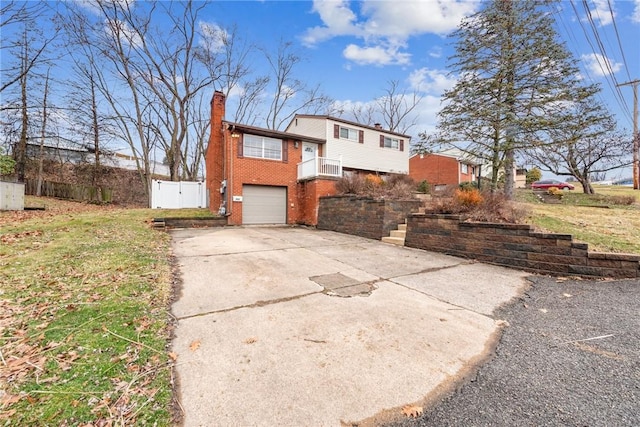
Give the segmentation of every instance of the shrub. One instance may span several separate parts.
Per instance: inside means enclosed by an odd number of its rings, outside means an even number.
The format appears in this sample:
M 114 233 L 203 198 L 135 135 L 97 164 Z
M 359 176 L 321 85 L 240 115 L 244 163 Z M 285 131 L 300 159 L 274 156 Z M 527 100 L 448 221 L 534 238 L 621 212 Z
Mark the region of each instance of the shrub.
M 429 194 L 430 192 L 430 184 L 425 180 L 424 180 L 417 184 L 416 191 L 420 193 Z
M 460 188 L 455 190 L 454 194 L 454 198 L 456 202 L 460 204 L 463 208 L 467 209 L 471 209 L 481 204 L 483 200 L 482 196 L 478 190 L 473 188 L 471 189 L 466 189 Z
M 466 220 L 484 222 L 511 223 L 518 223 L 523 221 L 529 213 L 523 206 L 509 200 L 502 193 L 480 192 L 476 189 L 470 190 L 462 190 L 458 188 L 447 196 L 433 200 L 428 210 L 433 213 L 454 214 L 460 214 Z
M 466 220 L 482 222 L 509 223 L 522 223 L 529 213 L 527 209 L 522 205 L 507 199 L 503 193 L 498 193 L 484 192 L 482 202 L 464 215 Z
M 380 176 L 372 174 L 365 175 L 355 174 L 343 177 L 336 182 L 336 189 L 339 194 L 350 194 L 370 197 L 378 199 L 383 198 L 397 200 L 404 200 L 414 198 L 413 191 L 415 187 L 415 183 L 408 175 L 398 174 L 394 174 L 388 175 L 385 180 Z
M 540 169 L 536 167 L 535 167 L 526 172 L 526 184 L 530 184 L 536 181 L 539 181 L 542 177 L 542 173 Z
M 477 184 L 474 182 L 464 182 L 459 184 L 459 189 L 467 191 L 473 190 L 477 190 Z
M 336 183 L 336 189 L 339 194 L 345 194 L 362 195 L 364 191 L 365 187 L 365 183 L 364 179 L 361 175 L 357 174 L 352 174 L 348 175 L 345 175 L 339 179 Z

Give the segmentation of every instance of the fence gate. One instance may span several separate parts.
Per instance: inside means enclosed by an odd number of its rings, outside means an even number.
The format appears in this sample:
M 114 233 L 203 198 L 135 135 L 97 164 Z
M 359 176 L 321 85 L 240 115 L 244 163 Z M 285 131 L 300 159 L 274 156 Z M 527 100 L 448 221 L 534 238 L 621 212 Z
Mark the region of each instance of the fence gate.
M 208 207 L 208 194 L 205 187 L 204 182 L 168 181 L 152 180 L 151 208 L 156 209 L 172 209 L 195 208 L 204 208 Z

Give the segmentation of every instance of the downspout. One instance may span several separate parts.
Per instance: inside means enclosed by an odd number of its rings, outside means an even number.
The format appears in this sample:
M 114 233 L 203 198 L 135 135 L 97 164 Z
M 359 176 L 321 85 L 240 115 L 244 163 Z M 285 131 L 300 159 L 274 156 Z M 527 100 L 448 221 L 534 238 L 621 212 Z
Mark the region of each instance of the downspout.
M 229 144 L 229 148 L 227 150 L 227 142 L 232 145 L 233 141 L 233 137 L 228 139 L 226 130 L 222 132 L 224 135 L 225 149 L 228 153 L 228 161 L 229 163 L 228 174 L 226 174 L 227 185 L 225 195 L 226 211 L 225 216 L 230 217 L 232 213 L 231 205 L 231 198 L 230 193 L 233 188 L 232 175 L 233 177 L 233 146 Z M 231 125 L 231 130 L 232 135 L 235 130 L 235 125 Z M 224 164 L 226 169 L 227 157 L 225 154 L 225 160 Z M 229 139 L 231 140 L 229 143 Z
M 227 173 L 227 154 L 228 150 L 227 145 L 227 134 L 225 130 L 225 126 L 226 125 L 222 124 L 220 130 L 222 134 L 223 140 L 222 150 L 223 164 L 223 171 L 222 180 L 220 186 L 222 197 L 221 204 L 219 208 L 219 214 L 224 208 L 224 216 L 227 217 L 229 216 L 229 210 L 228 195 L 229 183 Z

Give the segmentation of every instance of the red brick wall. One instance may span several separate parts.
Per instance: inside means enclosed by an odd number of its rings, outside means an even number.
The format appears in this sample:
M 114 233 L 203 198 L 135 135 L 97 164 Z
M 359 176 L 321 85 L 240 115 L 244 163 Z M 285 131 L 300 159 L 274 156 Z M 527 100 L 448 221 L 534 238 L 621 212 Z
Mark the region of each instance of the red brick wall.
M 318 221 L 319 197 L 330 196 L 337 194 L 335 186 L 335 180 L 327 179 L 316 179 L 298 183 L 298 199 L 301 210 L 299 218 L 299 223 L 309 225 L 317 225 Z
M 473 167 L 469 165 L 467 174 L 461 174 L 461 166 L 458 160 L 452 157 L 431 154 L 422 156 L 418 155 L 412 156 L 409 160 L 409 174 L 416 182 L 420 182 L 424 180 L 433 185 L 457 185 L 463 182 L 474 181 Z
M 263 185 L 287 187 L 287 223 L 294 224 L 299 223 L 299 210 L 297 192 L 297 165 L 301 160 L 302 148 L 294 148 L 293 141 L 287 141 L 286 147 L 287 151 L 287 161 L 281 161 L 243 157 L 238 157 L 238 145 L 242 143 L 242 135 L 238 138 L 232 138 L 227 130 L 229 139 L 233 140 L 230 165 L 231 177 L 229 181 L 230 201 L 233 195 L 242 196 L 242 188 L 243 184 L 256 185 Z M 242 202 L 231 202 L 231 214 L 229 220 L 230 225 L 242 225 Z
M 223 93 L 216 91 L 213 96 L 211 102 L 211 126 L 209 142 L 205 158 L 206 176 L 206 186 L 209 190 L 210 199 L 209 202 L 210 210 L 214 213 L 218 213 L 221 203 L 221 196 L 220 189 L 222 181 L 224 178 L 224 155 L 225 151 L 222 124 L 225 112 L 225 97 Z

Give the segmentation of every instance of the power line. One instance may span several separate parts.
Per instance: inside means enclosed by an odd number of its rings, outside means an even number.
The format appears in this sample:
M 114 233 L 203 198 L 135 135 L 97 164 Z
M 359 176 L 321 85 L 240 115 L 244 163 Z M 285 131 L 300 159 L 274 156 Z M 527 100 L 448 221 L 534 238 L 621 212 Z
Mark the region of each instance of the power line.
M 623 112 L 631 122 L 631 114 L 627 105 L 626 104 L 619 88 L 615 87 L 615 76 L 611 73 L 606 72 L 602 63 L 597 57 L 598 53 L 581 19 L 580 14 L 573 0 L 569 0 L 578 21 L 583 31 L 586 40 L 592 51 L 596 56 L 596 60 L 600 69 L 616 100 Z M 588 4 L 584 0 L 583 4 L 587 13 L 589 20 L 593 24 L 589 10 Z M 592 27 L 595 38 L 599 39 L 598 33 L 594 24 Z M 604 65 L 609 65 L 606 60 L 606 54 L 602 62 L 607 63 Z M 604 55 L 602 52 L 600 55 Z
M 607 0 L 608 5 L 616 37 L 621 54 L 623 63 L 627 74 L 628 79 L 631 80 L 631 75 L 629 71 L 628 64 L 624 52 L 621 41 L 620 36 L 615 18 L 615 14 L 614 14 L 610 0 Z
M 624 97 L 622 94 L 621 90 L 617 85 L 617 80 L 613 71 L 610 60 L 595 23 L 588 4 L 587 0 L 582 0 L 583 6 L 585 10 L 587 18 L 589 22 L 602 57 L 602 61 L 606 67 L 608 72 L 606 75 L 609 80 L 610 78 L 615 86 L 614 89 L 621 103 L 629 114 L 630 114 L 628 107 L 624 101 Z

